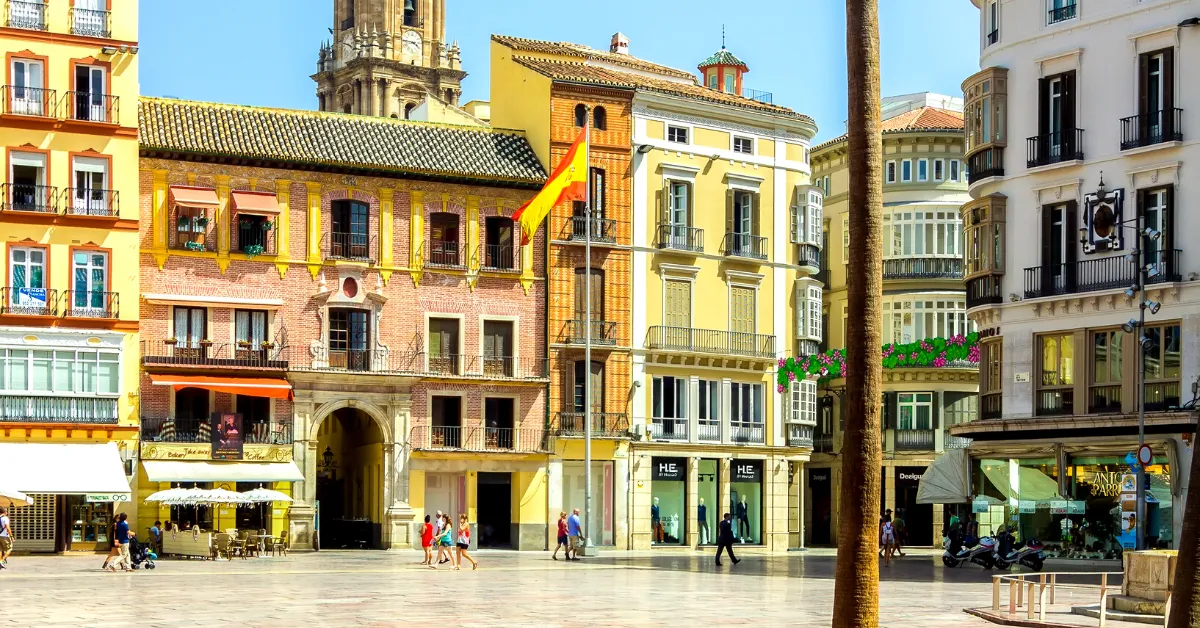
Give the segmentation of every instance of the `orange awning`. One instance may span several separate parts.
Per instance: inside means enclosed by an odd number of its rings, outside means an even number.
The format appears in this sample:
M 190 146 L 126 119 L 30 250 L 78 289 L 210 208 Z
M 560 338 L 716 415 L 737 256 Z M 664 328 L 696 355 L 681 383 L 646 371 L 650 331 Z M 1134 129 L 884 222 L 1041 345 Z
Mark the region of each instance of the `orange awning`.
M 253 378 L 182 375 L 150 374 L 151 382 L 155 385 L 172 386 L 176 391 L 191 387 L 227 393 L 282 399 L 290 399 L 292 395 L 292 387 L 286 379 L 278 378 Z
M 211 188 L 184 186 L 170 186 L 169 190 L 171 195 L 172 202 L 176 205 L 203 208 L 214 208 L 218 207 L 220 203 L 217 197 L 215 189 Z
M 275 193 L 243 191 L 233 191 L 232 196 L 232 202 L 236 213 L 275 216 L 280 211 Z

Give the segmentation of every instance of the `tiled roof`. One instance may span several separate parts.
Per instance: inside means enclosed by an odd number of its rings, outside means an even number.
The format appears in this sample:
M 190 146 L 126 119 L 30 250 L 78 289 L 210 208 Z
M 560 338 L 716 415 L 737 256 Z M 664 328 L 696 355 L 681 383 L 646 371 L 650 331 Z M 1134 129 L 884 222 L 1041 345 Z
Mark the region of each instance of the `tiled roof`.
M 492 40 L 516 51 L 572 57 L 581 60 L 596 60 L 633 69 L 666 75 L 679 79 L 695 80 L 695 76 L 690 72 L 646 61 L 627 54 L 620 54 L 594 49 L 583 45 L 567 42 L 552 42 L 492 34 Z
M 702 68 L 715 65 L 727 65 L 741 67 L 746 67 L 745 63 L 743 62 L 723 47 L 718 51 L 703 61 L 698 67 Z
M 693 76 L 691 82 L 684 82 L 650 77 L 640 73 L 618 71 L 613 69 L 583 63 L 530 57 L 513 57 L 516 62 L 557 81 L 572 82 L 646 91 L 686 97 L 716 103 L 760 111 L 776 115 L 811 121 L 809 117 L 790 109 L 707 88 L 697 83 Z
M 484 128 L 405 121 L 385 118 L 299 110 L 289 110 L 156 98 L 141 98 L 138 102 L 140 142 L 142 151 L 222 156 L 286 163 L 332 166 L 438 178 L 471 179 L 529 184 L 544 183 L 546 174 L 525 136 L 514 132 Z
M 962 113 L 933 107 L 922 107 L 881 121 L 881 130 L 883 134 L 914 132 L 962 132 L 964 128 L 964 118 Z M 838 137 L 825 141 L 813 148 L 813 151 L 818 151 L 830 146 L 846 141 L 848 136 L 844 134 Z

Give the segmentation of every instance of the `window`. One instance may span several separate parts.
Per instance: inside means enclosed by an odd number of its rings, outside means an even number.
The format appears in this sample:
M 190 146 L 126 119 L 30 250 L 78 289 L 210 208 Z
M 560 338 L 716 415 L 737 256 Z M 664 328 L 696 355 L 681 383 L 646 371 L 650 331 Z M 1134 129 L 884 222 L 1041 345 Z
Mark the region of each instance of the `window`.
M 606 226 L 604 219 L 606 201 L 605 170 L 593 166 L 590 170 L 589 190 L 591 207 L 591 239 L 611 240 L 613 234 Z M 584 220 L 586 205 L 585 201 L 574 201 L 573 206 L 573 237 L 580 239 L 586 238 L 587 234 L 588 221 Z
M 42 62 L 37 60 L 13 59 L 10 78 L 12 84 L 8 103 L 5 103 L 11 113 L 22 115 L 43 116 L 50 114 L 49 93 L 44 87 L 44 67 Z
M 586 127 L 588 116 L 587 105 L 580 103 L 575 106 L 574 111 L 574 118 L 575 126 L 579 128 Z
M 944 409 L 944 422 L 947 427 L 971 422 L 977 419 L 979 398 L 975 393 L 944 391 L 943 395 Z
M 1181 328 L 1179 323 L 1164 324 L 1144 327 L 1145 337 L 1151 342 L 1143 354 L 1143 367 L 1145 371 L 1145 403 L 1147 411 L 1163 411 L 1180 406 L 1180 386 L 1182 345 Z
M 844 264 L 848 264 L 849 258 L 849 242 L 850 238 L 849 223 L 848 217 L 844 217 L 842 221 L 842 254 Z
M 6 284 L 9 289 L 8 302 L 4 306 L 18 312 L 29 312 L 37 314 L 46 313 L 51 305 L 46 290 L 46 249 L 27 247 L 9 247 L 9 276 Z
M 735 77 L 733 73 L 728 73 L 724 75 L 724 91 L 727 93 L 735 93 Z
M 1125 334 L 1119 330 L 1090 331 L 1091 359 L 1090 372 L 1091 376 L 1088 413 L 1120 412 L 1122 403 L 1123 363 L 1123 343 Z
M 497 270 L 513 270 L 519 267 L 516 256 L 519 249 L 514 243 L 514 224 L 511 218 L 500 216 L 490 216 L 485 219 L 485 241 L 486 253 L 484 262 L 485 268 Z
M 270 442 L 270 437 L 269 431 L 271 422 L 270 405 L 270 399 L 266 397 L 261 397 L 245 395 L 235 395 L 236 412 L 243 416 L 243 430 L 246 436 L 246 442 Z
M 791 382 L 790 391 L 790 401 L 788 409 L 788 422 L 817 423 L 817 404 L 816 400 L 817 388 L 817 381 L 808 379 L 798 379 Z
M 1058 294 L 1073 288 L 1077 247 L 1074 230 L 1068 225 L 1076 225 L 1076 201 L 1071 201 L 1066 204 L 1042 207 L 1042 241 L 1040 278 L 1041 282 L 1041 295 Z
M 689 346 L 689 339 L 685 334 L 690 332 L 682 331 L 691 327 L 692 300 L 691 296 L 692 282 L 684 280 L 667 280 L 664 282 L 665 290 L 664 322 L 667 327 L 681 330 L 676 339 L 684 346 Z
M 933 415 L 933 393 L 900 393 L 897 395 L 898 413 L 897 430 L 929 430 L 933 429 L 932 419 Z
M 260 310 L 235 310 L 235 338 L 239 350 L 246 351 L 256 351 L 261 349 L 264 342 L 268 342 L 268 312 Z
M 116 352 L 62 349 L 33 350 L 9 348 L 0 348 L 0 391 L 9 394 L 42 393 L 60 393 L 64 395 L 93 396 L 97 395 L 116 396 L 119 390 L 119 374 L 120 354 Z
M 1076 17 L 1076 0 L 1050 0 L 1048 23 L 1052 24 L 1063 21 L 1072 19 Z
M 929 164 L 927 159 L 921 159 L 917 161 L 918 167 L 918 181 L 923 182 L 928 181 L 929 175 L 928 168 Z
M 933 161 L 934 167 L 934 180 L 939 182 L 944 180 L 945 174 L 944 169 L 945 163 L 943 159 L 937 159 Z
M 753 139 L 748 137 L 734 136 L 733 139 L 733 151 L 738 153 L 747 154 L 753 154 Z
M 895 183 L 897 178 L 897 166 L 896 161 L 888 161 L 886 164 L 886 168 L 885 183 Z
M 818 340 L 821 338 L 823 317 L 822 312 L 822 290 L 820 286 L 805 281 L 797 282 L 796 293 L 796 337 Z
M 108 285 L 108 253 L 101 251 L 77 251 L 72 254 L 72 290 L 71 303 L 72 313 L 76 315 L 92 311 L 93 315 L 106 317 L 109 310 L 107 297 Z
M 795 199 L 790 209 L 791 227 L 791 243 L 807 243 L 817 246 L 821 245 L 823 219 L 822 218 L 823 197 L 817 188 L 811 188 L 797 187 L 795 191 Z
M 342 368 L 352 370 L 371 370 L 370 350 L 369 313 L 365 310 L 336 308 L 329 311 L 329 365 L 334 368 Z
M 12 209 L 20 211 L 47 212 L 51 211 L 53 189 L 46 184 L 47 155 L 43 153 L 14 151 L 9 151 L 10 168 L 9 189 L 10 198 L 1 200 L 8 200 Z
M 912 161 L 908 159 L 902 160 L 901 177 L 901 182 L 912 182 Z
M 430 215 L 430 249 L 428 263 L 435 266 L 457 266 L 461 265 L 459 251 L 459 215 L 446 212 L 436 212 Z
M 590 391 L 585 390 L 587 363 L 581 360 L 574 362 L 573 375 L 573 401 L 572 408 L 575 413 L 585 413 L 587 409 L 587 404 L 590 400 L 592 412 L 601 414 L 604 410 L 605 385 L 604 362 L 595 361 L 591 363 Z M 585 399 L 585 394 L 589 395 L 591 399 Z M 582 420 L 576 424 L 582 426 Z
M 958 211 L 952 210 L 935 211 L 931 209 L 927 211 L 899 210 L 884 214 L 883 230 L 884 252 L 885 259 L 906 258 L 917 256 L 930 257 L 962 258 L 962 222 Z
M 240 214 L 236 217 L 238 222 L 237 241 L 237 250 L 250 255 L 257 255 L 268 251 L 270 230 L 274 225 L 267 216 L 248 214 Z
M 1157 240 L 1146 237 L 1141 238 L 1146 264 L 1162 275 L 1170 276 L 1176 273 L 1173 251 L 1174 245 L 1173 189 L 1168 186 L 1149 190 L 1139 190 L 1139 207 L 1142 213 L 1145 227 L 1159 231 L 1161 235 Z
M 687 438 L 688 408 L 688 382 L 687 378 L 669 377 L 652 377 L 652 405 L 653 435 L 658 438 Z
M 702 441 L 720 441 L 720 394 L 721 382 L 716 380 L 699 380 L 698 407 L 698 438 Z
M 708 84 L 710 89 L 717 90 L 719 87 L 719 78 L 717 73 L 714 71 L 709 73 L 708 78 Z
M 1039 79 L 1039 135 L 1035 146 L 1030 147 L 1031 153 L 1028 160 L 1032 166 L 1046 165 L 1067 159 L 1075 159 L 1077 149 L 1075 127 L 1075 70 Z
M 108 159 L 76 156 L 72 160 L 74 190 L 71 194 L 71 204 L 70 209 L 73 214 L 107 216 L 113 214 L 107 182 Z
M 1002 365 L 1002 355 L 1003 343 L 1001 338 L 993 341 L 981 344 L 980 381 L 980 394 L 982 406 L 982 418 L 987 419 L 993 419 L 1002 417 L 1003 370 Z
M 1175 109 L 1174 88 L 1174 48 L 1168 48 L 1139 55 L 1138 90 L 1139 99 L 1138 116 L 1134 126 L 1123 120 L 1122 149 L 1134 148 L 1164 142 L 1181 140 L 1180 113 Z
M 822 291 L 820 287 L 813 286 L 809 286 L 807 290 L 808 295 L 807 304 L 807 335 L 813 338 L 821 338 L 822 326 Z
M 761 384 L 739 383 L 735 382 L 730 385 L 730 396 L 729 413 L 732 425 L 736 428 L 744 428 L 755 425 L 760 429 L 763 422 L 763 392 Z M 763 434 L 756 435 L 761 438 Z
M 689 129 L 686 127 L 667 125 L 667 140 L 674 143 L 689 144 Z
M 1040 352 L 1037 399 L 1035 413 L 1040 416 L 1073 414 L 1074 356 L 1074 334 L 1057 334 L 1038 337 L 1038 347 Z
M 998 39 L 998 29 L 999 25 L 998 12 L 998 0 L 990 0 L 987 5 L 986 20 L 986 44 L 991 45 L 997 43 Z
M 983 272 L 998 273 L 1003 272 L 1005 265 L 1005 226 L 1006 200 L 1003 196 L 991 195 L 965 205 L 961 213 L 967 223 L 964 232 L 965 274 L 969 277 Z
M 949 180 L 955 182 L 960 181 L 960 161 L 956 159 L 949 160 L 950 173 Z
M 106 93 L 107 89 L 105 68 L 95 66 L 75 65 L 74 87 L 75 91 L 68 95 L 68 103 L 70 118 L 77 120 L 99 122 L 112 122 L 109 102 L 110 98 Z
M 754 288 L 739 286 L 730 286 L 730 331 L 745 334 L 754 334 L 756 330 L 755 303 L 755 295 L 756 291 Z
M 338 200 L 331 203 L 331 218 L 330 249 L 331 257 L 343 259 L 363 259 L 369 256 L 368 222 L 369 208 L 366 203 L 350 200 Z
M 956 335 L 964 335 L 974 330 L 974 323 L 967 319 L 965 303 L 959 295 L 931 295 L 925 298 L 898 298 L 883 303 L 884 317 L 884 326 L 883 335 L 885 342 L 900 343 L 909 343 L 936 337 L 948 337 Z
M 460 320 L 453 318 L 429 318 L 429 371 L 435 373 L 441 373 L 458 374 L 461 360 L 460 333 Z
M 575 319 L 581 321 L 586 320 L 587 299 L 590 292 L 592 321 L 604 321 L 604 270 L 592 267 L 591 272 L 591 282 L 586 280 L 586 267 L 575 268 Z
M 199 349 L 201 340 L 207 340 L 207 309 L 199 307 L 187 307 L 179 306 L 174 308 L 174 336 L 177 348 L 192 349 Z
M 671 225 L 685 228 L 691 225 L 690 212 L 691 183 L 682 181 L 668 181 L 668 209 L 667 222 Z M 681 231 L 672 235 L 685 235 Z
M 598 106 L 593 109 L 593 125 L 596 130 L 604 131 L 607 130 L 607 120 L 606 109 L 602 106 Z
M 483 355 L 485 375 L 512 377 L 515 357 L 513 344 L 514 332 L 514 324 L 510 321 L 495 321 L 489 320 L 484 322 L 484 355 Z
M 175 243 L 177 248 L 197 251 L 205 249 L 209 221 L 206 208 L 196 206 L 176 205 Z

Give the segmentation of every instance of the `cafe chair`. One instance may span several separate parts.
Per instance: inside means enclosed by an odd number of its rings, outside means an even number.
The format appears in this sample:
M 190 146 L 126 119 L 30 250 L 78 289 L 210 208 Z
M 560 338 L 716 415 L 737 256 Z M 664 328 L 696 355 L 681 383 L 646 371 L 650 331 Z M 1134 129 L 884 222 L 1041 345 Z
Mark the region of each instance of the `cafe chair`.
M 280 553 L 285 556 L 288 554 L 288 534 L 286 530 L 280 533 L 280 537 L 272 543 L 272 553 L 273 557 L 276 553 Z

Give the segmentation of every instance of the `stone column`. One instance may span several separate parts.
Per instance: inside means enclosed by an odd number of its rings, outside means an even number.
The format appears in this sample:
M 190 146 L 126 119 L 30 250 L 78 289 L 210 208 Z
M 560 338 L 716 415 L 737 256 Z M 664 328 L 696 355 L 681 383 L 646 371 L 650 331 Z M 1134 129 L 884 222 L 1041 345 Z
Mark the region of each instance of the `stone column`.
M 365 83 L 366 95 L 366 101 L 367 105 L 366 110 L 367 115 L 375 116 L 378 114 L 376 94 L 376 90 L 377 86 L 374 78 L 369 75 Z
M 806 531 L 804 507 L 806 496 L 807 463 L 797 463 L 795 474 L 797 505 L 798 503 L 797 521 L 799 536 L 797 548 L 804 549 L 806 546 L 806 540 L 805 535 Z
M 394 190 L 387 188 L 380 188 L 378 192 L 380 201 L 379 228 L 379 263 L 381 275 L 385 283 L 390 279 L 394 262 L 394 251 L 393 240 L 394 218 L 393 214 L 394 200 Z
M 292 494 L 294 501 L 290 506 L 288 512 L 288 531 L 291 549 L 301 551 L 313 549 L 314 520 L 315 516 L 317 461 L 319 459 L 316 440 L 309 440 L 311 416 L 314 409 L 311 398 L 306 396 L 298 399 L 293 406 L 293 460 L 304 476 L 305 480 L 293 483 Z
M 321 261 L 321 184 L 314 182 L 306 182 L 307 194 L 306 232 L 306 259 L 310 272 L 314 279 L 320 271 Z
M 630 495 L 633 488 L 630 484 L 630 457 L 618 455 L 614 460 L 613 480 L 614 488 L 614 523 L 614 544 L 617 549 L 630 549 L 630 532 L 633 519 L 629 511 L 630 505 Z
M 384 513 L 383 532 L 383 545 L 384 549 L 401 548 L 412 546 L 414 514 L 409 502 L 410 493 L 408 447 L 404 444 L 407 442 L 411 420 L 411 397 L 407 394 L 397 394 L 392 397 L 390 405 L 390 441 L 384 444 L 384 504 L 388 504 Z
M 153 170 L 153 185 L 152 230 L 153 238 L 152 242 L 155 261 L 160 269 L 164 267 L 168 254 L 168 235 L 171 225 L 167 200 L 169 189 L 167 181 L 168 170 Z
M 380 107 L 381 115 L 386 118 L 390 117 L 391 113 L 391 97 L 388 92 L 389 82 L 385 79 L 379 79 Z
M 697 509 L 698 499 L 698 484 L 699 458 L 689 456 L 687 460 L 686 494 L 684 523 L 686 527 L 686 542 L 688 546 L 697 547 L 699 543 L 699 522 Z

